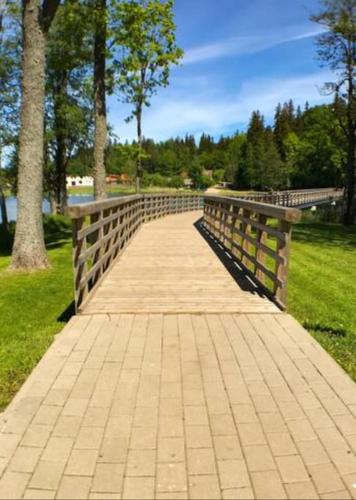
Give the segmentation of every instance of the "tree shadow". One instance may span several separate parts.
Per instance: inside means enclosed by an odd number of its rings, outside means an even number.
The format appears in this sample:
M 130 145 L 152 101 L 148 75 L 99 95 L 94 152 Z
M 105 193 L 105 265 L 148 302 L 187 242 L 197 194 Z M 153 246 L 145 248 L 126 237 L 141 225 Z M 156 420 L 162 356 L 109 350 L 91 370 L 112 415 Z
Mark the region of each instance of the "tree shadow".
M 71 317 L 75 315 L 75 304 L 74 300 L 73 300 L 62 313 L 58 316 L 57 321 L 61 323 L 67 323 L 71 318 Z
M 334 223 L 301 222 L 293 226 L 292 242 L 293 241 L 319 246 L 340 247 L 344 250 L 355 251 L 356 247 L 356 227 L 349 227 Z
M 71 237 L 71 225 L 69 220 L 63 216 L 44 216 L 44 228 L 46 249 L 52 249 L 59 248 L 67 244 Z M 0 227 L 0 256 L 7 257 L 11 255 L 13 245 L 15 230 L 15 222 L 10 223 L 10 229 L 7 233 L 1 225 Z
M 214 238 L 214 236 L 209 232 L 205 228 L 202 223 L 204 218 L 201 218 L 194 223 L 195 228 L 204 239 L 220 261 L 239 287 L 239 288 L 248 293 L 259 296 L 262 298 L 267 298 L 273 302 L 276 303 L 276 302 L 271 292 L 261 286 L 249 276 L 248 276 L 244 267 L 230 252 L 230 251 Z

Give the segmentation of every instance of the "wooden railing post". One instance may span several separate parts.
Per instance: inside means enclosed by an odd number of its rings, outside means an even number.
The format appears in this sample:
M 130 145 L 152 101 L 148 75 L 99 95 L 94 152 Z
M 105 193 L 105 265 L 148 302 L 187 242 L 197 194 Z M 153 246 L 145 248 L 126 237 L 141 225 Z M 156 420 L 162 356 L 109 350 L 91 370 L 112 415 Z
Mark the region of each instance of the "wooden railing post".
M 270 295 L 274 296 L 276 301 L 283 309 L 286 305 L 287 297 L 287 280 L 291 234 L 291 223 L 300 220 L 301 214 L 300 210 L 236 198 L 228 198 L 213 196 L 204 196 L 204 227 L 229 251 L 232 256 L 238 260 L 245 273 L 252 278 Z M 268 224 L 269 220 L 278 220 L 278 227 Z M 276 244 L 275 249 L 270 245 L 269 238 L 273 238 Z M 271 266 L 270 262 L 276 265 Z
M 243 222 L 242 225 L 242 234 L 243 232 L 242 239 L 243 237 L 242 244 L 242 264 L 246 266 L 248 269 L 249 263 L 249 259 L 248 259 L 246 254 L 250 254 L 250 243 L 248 239 L 246 237 L 250 236 L 251 230 L 251 225 L 247 222 Z M 251 215 L 251 211 L 247 209 L 243 209 L 243 215 L 245 219 L 250 219 Z
M 256 251 L 256 259 L 257 263 L 254 270 L 257 279 L 260 283 L 265 284 L 265 276 L 261 268 L 257 265 L 259 264 L 264 267 L 266 260 L 266 255 L 261 246 L 257 246 Z M 257 235 L 256 240 L 259 245 L 266 245 L 267 235 L 262 227 L 257 229 Z M 267 216 L 262 214 L 258 214 L 258 221 L 261 226 L 267 226 Z
M 285 220 L 279 220 L 278 224 L 278 228 L 285 236 L 285 240 L 279 239 L 277 242 L 277 254 L 281 260 L 276 262 L 276 271 L 275 271 L 278 282 L 276 282 L 275 287 L 275 294 L 278 301 L 284 308 L 287 304 L 287 282 L 289 263 L 290 254 L 291 232 L 291 223 Z
M 86 261 L 80 262 L 80 254 L 86 250 L 86 242 L 85 238 L 79 238 L 79 232 L 82 228 L 84 223 L 84 217 L 79 217 L 81 218 L 72 219 L 72 233 L 73 255 L 73 263 L 74 285 L 74 289 L 75 307 L 76 311 L 79 303 L 83 301 L 86 297 L 88 293 L 88 286 L 87 282 L 82 288 L 81 285 L 81 281 L 83 277 L 86 273 L 87 268 Z

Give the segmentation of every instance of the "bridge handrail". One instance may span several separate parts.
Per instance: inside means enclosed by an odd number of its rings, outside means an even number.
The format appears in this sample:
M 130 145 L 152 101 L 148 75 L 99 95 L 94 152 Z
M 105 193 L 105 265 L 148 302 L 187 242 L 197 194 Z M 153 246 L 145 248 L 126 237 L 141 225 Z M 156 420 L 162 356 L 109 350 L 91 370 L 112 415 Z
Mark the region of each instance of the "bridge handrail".
M 204 226 L 209 233 L 225 247 L 238 262 L 246 273 L 263 288 L 268 294 L 273 296 L 280 307 L 285 308 L 287 303 L 287 281 L 292 227 L 292 223 L 301 220 L 301 211 L 294 208 L 288 208 L 232 197 L 204 196 Z
M 328 188 L 319 188 L 321 189 L 309 190 L 301 190 L 281 191 L 269 193 L 266 192 L 249 194 L 240 196 L 242 199 L 249 200 L 259 201 L 270 204 L 291 207 L 296 206 L 311 205 L 315 202 L 333 200 L 342 198 L 344 194 L 344 189 Z
M 99 284 L 110 268 L 137 231 L 142 223 L 170 214 L 199 209 L 203 209 L 203 195 L 158 193 L 147 195 L 133 195 L 111 198 L 106 200 L 69 206 L 66 213 L 72 220 L 74 284 L 75 304 L 77 310 L 85 302 L 89 295 Z

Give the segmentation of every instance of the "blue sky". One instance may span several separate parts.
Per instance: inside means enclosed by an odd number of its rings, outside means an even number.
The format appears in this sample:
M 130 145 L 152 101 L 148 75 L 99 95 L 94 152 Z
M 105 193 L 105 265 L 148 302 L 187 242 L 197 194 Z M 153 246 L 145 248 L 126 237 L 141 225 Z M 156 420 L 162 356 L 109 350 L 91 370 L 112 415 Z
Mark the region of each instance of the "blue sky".
M 172 70 L 169 88 L 160 89 L 158 95 L 153 98 L 151 107 L 144 110 L 143 124 L 144 136 L 159 140 L 188 133 L 198 136 L 204 131 L 217 137 L 245 129 L 252 111 L 257 108 L 264 114 L 267 122 L 271 122 L 277 103 L 293 98 L 296 104 L 304 105 L 306 99 L 311 104 L 319 104 L 329 99 L 320 93 L 321 85 L 332 78 L 328 69 L 322 68 L 316 58 L 315 37 L 319 31 L 318 26 L 308 20 L 310 13 L 318 11 L 320 6 L 318 0 L 175 0 L 175 18 L 177 26 L 177 43 L 186 51 L 182 64 Z M 109 97 L 109 120 L 120 140 L 132 140 L 135 136 L 135 124 L 124 124 L 124 119 L 129 113 L 127 106 L 119 102 L 116 97 Z

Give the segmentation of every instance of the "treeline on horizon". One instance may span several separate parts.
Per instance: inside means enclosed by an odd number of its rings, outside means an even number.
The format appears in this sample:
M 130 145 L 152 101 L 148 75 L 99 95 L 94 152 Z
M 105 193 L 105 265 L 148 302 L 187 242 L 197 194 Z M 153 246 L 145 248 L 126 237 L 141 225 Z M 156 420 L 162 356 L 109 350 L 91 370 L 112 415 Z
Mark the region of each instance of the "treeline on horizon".
M 345 158 L 343 138 L 338 121 L 333 110 L 334 104 L 309 107 L 307 102 L 303 110 L 291 100 L 287 103 L 277 105 L 273 126 L 266 125 L 263 115 L 258 111 L 253 112 L 246 132 L 237 132 L 233 135 L 216 140 L 208 134 L 203 134 L 197 142 L 193 135 L 156 142 L 151 139 L 144 139 L 143 173 L 142 186 L 167 186 L 175 188 L 183 187 L 186 179 L 190 179 L 194 188 L 203 189 L 220 182 L 226 182 L 236 189 L 270 190 L 285 189 L 296 189 L 338 186 L 343 184 Z M 124 174 L 133 179 L 135 174 L 135 154 L 136 142 L 122 144 L 115 140 L 111 140 L 107 150 L 106 168 L 108 174 Z M 69 162 L 68 175 L 90 175 L 92 170 L 93 152 L 92 148 L 82 148 Z

